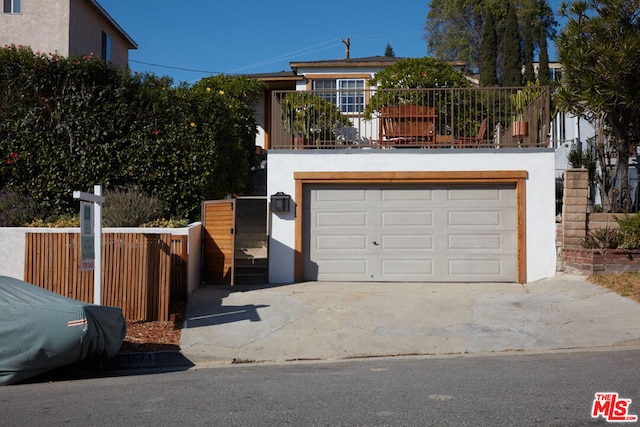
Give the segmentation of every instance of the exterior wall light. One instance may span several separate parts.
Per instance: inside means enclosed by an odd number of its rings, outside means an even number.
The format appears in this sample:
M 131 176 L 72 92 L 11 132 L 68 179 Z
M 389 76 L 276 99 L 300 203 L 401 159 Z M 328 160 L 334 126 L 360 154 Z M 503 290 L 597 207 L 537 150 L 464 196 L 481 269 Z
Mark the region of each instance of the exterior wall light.
M 289 212 L 290 206 L 291 196 L 286 194 L 282 192 L 278 192 L 275 194 L 270 196 L 271 201 L 270 206 L 272 212 Z

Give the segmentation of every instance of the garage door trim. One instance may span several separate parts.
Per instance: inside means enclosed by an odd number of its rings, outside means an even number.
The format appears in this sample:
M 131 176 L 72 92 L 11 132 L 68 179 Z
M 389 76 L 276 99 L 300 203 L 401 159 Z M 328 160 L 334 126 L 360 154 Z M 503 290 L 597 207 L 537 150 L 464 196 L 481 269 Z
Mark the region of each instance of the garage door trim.
M 462 172 L 294 172 L 295 188 L 295 250 L 294 279 L 298 282 L 303 280 L 303 211 L 305 201 L 303 196 L 306 185 L 315 184 L 459 184 L 515 184 L 516 192 L 516 259 L 517 279 L 518 283 L 526 283 L 526 214 L 525 210 L 526 192 L 526 180 L 528 175 L 526 171 L 466 171 Z

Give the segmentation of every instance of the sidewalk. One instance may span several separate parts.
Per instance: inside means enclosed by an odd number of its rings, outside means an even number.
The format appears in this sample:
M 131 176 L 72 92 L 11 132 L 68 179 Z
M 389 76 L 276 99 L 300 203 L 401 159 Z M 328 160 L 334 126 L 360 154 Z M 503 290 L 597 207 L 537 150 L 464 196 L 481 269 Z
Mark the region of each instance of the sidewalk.
M 523 285 L 508 283 L 356 283 L 312 282 L 278 286 L 250 287 L 245 286 L 225 287 L 200 286 L 189 297 L 181 342 L 181 354 L 193 364 L 253 362 L 276 362 L 300 360 L 331 360 L 365 357 L 411 355 L 438 355 L 519 351 L 550 351 L 562 349 L 585 349 L 614 346 L 640 346 L 640 304 L 587 282 L 584 277 L 560 274 L 553 278 Z

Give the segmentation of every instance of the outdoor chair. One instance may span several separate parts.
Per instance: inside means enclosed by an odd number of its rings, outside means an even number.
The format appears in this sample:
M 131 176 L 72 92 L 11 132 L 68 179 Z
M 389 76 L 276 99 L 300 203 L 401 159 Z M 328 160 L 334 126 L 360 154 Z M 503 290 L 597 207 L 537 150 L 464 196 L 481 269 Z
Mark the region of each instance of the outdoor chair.
M 455 148 L 479 148 L 482 144 L 486 137 L 487 133 L 488 120 L 486 117 L 482 122 L 478 132 L 475 137 L 463 136 L 459 137 L 455 142 Z

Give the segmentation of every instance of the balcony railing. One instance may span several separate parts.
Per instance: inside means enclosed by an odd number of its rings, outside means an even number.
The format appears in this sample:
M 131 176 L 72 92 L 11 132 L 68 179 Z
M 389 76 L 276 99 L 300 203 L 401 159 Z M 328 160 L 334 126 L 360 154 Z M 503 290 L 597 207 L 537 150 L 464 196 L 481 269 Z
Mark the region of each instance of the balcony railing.
M 377 149 L 400 148 L 482 148 L 489 149 L 550 147 L 548 137 L 550 122 L 550 96 L 549 87 L 526 87 L 516 88 L 472 88 L 379 90 L 373 89 L 342 91 L 274 91 L 271 107 L 270 149 L 333 149 L 358 148 Z

